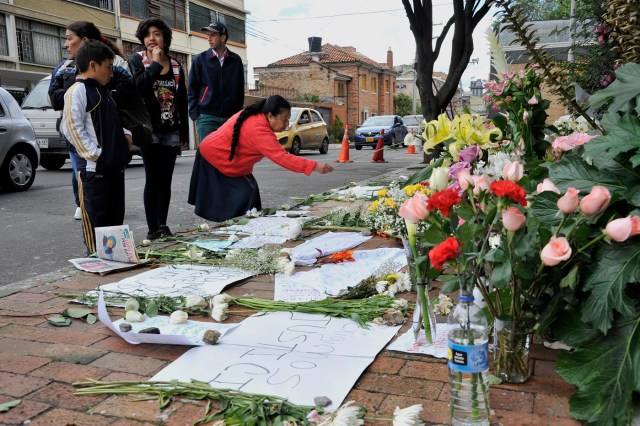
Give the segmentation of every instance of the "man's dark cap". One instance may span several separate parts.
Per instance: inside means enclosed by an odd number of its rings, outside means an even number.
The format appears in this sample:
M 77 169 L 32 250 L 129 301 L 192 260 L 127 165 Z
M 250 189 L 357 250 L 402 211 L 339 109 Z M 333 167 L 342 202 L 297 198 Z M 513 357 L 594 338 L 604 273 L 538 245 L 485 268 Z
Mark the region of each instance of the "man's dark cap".
M 218 21 L 212 23 L 205 27 L 201 27 L 201 31 L 205 31 L 221 33 L 219 34 L 228 36 L 228 30 L 225 24 L 222 23 Z

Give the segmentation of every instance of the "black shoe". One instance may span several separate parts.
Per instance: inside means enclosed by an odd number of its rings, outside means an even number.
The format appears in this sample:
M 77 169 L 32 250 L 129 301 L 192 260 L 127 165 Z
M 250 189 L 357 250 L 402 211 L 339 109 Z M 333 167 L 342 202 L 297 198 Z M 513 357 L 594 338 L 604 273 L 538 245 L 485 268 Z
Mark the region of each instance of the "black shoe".
M 162 230 L 162 229 L 155 230 L 157 231 L 147 233 L 147 234 L 146 238 L 149 240 L 156 240 L 163 237 L 164 236 Z
M 161 232 L 163 237 L 171 237 L 174 235 L 171 231 L 168 226 L 164 225 L 161 225 L 158 231 Z

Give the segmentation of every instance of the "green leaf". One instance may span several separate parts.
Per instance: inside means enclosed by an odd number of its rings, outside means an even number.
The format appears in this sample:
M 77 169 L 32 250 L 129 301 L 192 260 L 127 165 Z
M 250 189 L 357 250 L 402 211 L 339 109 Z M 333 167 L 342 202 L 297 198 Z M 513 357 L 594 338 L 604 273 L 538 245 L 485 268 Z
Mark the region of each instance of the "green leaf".
M 563 156 L 561 161 L 550 166 L 549 170 L 549 174 L 551 181 L 564 192 L 569 186 L 580 190 L 582 194 L 588 194 L 594 185 L 601 185 L 606 187 L 611 191 L 621 191 L 626 190 L 626 183 L 620 181 L 608 173 L 589 165 L 581 158 L 573 153 Z
M 88 324 L 94 324 L 96 323 L 98 319 L 95 315 L 91 314 L 88 314 L 85 319 Z
M 574 309 L 570 308 L 558 313 L 557 318 L 554 324 L 553 332 L 554 338 L 559 340 L 570 346 L 575 347 L 586 345 L 603 334 L 590 324 L 582 322 L 580 318 L 580 312 Z
M 551 191 L 544 191 L 536 196 L 530 206 L 530 212 L 541 222 L 554 227 L 558 226 L 563 216 L 557 206 L 557 202 L 561 195 Z
M 7 412 L 12 408 L 17 406 L 21 403 L 21 399 L 16 399 L 18 400 L 9 401 L 5 403 L 0 404 L 0 412 Z
M 149 317 L 153 317 L 157 316 L 158 312 L 158 307 L 155 301 L 151 300 L 147 305 L 145 312 L 145 314 Z
M 88 309 L 65 309 L 61 314 L 62 316 L 70 318 L 79 319 L 80 319 L 92 313 L 92 311 Z
M 603 160 L 614 160 L 618 155 L 640 148 L 640 122 L 637 117 L 627 114 L 621 116 L 615 113 L 611 113 L 604 116 L 601 122 L 602 126 L 608 130 L 606 135 L 595 138 L 584 145 L 585 152 L 589 158 L 599 158 Z M 640 162 L 640 156 L 636 156 L 629 158 L 633 167 L 637 167 Z
M 612 101 L 608 108 L 609 111 L 623 111 L 627 109 L 628 103 L 640 94 L 640 85 L 637 84 L 640 79 L 640 65 L 635 63 L 626 63 L 616 70 L 616 80 L 606 88 L 598 91 L 591 96 L 588 103 L 588 108 L 598 108 Z
M 636 316 L 634 319 L 615 323 L 608 334 L 570 352 L 561 352 L 558 357 L 556 370 L 566 381 L 577 386 L 577 390 L 570 400 L 570 414 L 578 419 L 604 425 L 615 424 L 629 424 L 633 413 L 632 406 L 632 394 L 640 388 L 640 317 Z
M 71 319 L 69 318 L 64 317 L 60 315 L 54 315 L 56 316 L 47 317 L 47 319 L 52 325 L 59 326 L 70 326 L 71 324 Z
M 512 271 L 512 267 L 510 262 L 506 262 L 504 263 L 499 263 L 495 264 L 491 277 L 491 281 L 495 288 L 500 289 L 505 289 L 509 284 L 511 279 Z
M 566 288 L 566 287 L 570 288 L 574 290 L 577 283 L 577 281 L 579 274 L 579 266 L 577 265 L 573 267 L 573 268 L 560 282 L 560 288 Z
M 626 293 L 627 283 L 640 283 L 640 242 L 623 244 L 615 243 L 600 246 L 596 253 L 592 266 L 586 277 L 584 284 L 584 291 L 590 292 L 589 297 L 583 302 L 582 313 L 582 320 L 593 323 L 599 330 L 606 334 L 612 324 L 615 310 L 625 318 L 632 317 L 636 312 L 633 302 Z

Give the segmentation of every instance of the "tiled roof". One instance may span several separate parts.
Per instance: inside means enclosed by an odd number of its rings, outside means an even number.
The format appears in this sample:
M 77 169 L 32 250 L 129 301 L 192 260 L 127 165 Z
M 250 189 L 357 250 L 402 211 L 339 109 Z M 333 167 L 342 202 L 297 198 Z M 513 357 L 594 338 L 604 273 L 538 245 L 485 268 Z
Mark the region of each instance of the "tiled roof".
M 386 63 L 379 63 L 371 59 L 366 56 L 354 51 L 348 50 L 339 46 L 326 43 L 328 44 L 321 45 L 321 52 L 319 55 L 319 63 L 332 64 L 354 62 L 358 61 L 380 69 L 391 70 Z M 311 56 L 308 52 L 304 52 L 272 63 L 268 66 L 279 66 L 306 65 L 311 61 Z

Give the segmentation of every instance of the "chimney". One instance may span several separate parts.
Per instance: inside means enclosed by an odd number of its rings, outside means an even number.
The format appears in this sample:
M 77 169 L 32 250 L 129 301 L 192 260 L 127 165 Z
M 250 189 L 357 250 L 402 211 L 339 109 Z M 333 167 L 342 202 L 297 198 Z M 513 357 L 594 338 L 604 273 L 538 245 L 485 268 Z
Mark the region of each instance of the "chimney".
M 390 46 L 387 52 L 387 59 L 386 63 L 388 68 L 391 69 L 393 69 L 393 53 L 391 49 L 391 47 Z
M 308 37 L 309 49 L 309 56 L 310 54 L 312 60 L 318 62 L 319 62 L 321 51 L 321 46 L 322 38 L 320 37 Z

